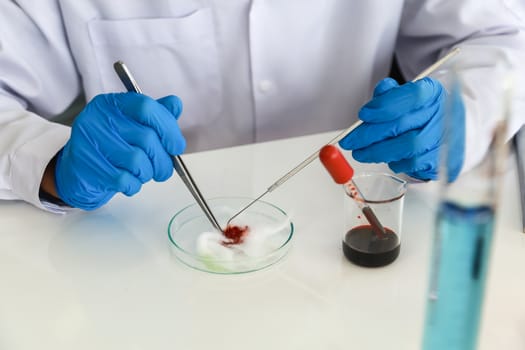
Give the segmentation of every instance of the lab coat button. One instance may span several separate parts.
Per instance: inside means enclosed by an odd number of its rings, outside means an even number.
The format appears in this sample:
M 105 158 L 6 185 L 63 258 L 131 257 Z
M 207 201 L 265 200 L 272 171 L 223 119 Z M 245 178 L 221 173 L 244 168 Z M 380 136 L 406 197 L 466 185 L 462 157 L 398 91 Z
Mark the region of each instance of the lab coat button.
M 259 91 L 263 93 L 267 93 L 273 89 L 274 85 L 272 81 L 268 80 L 261 80 L 258 85 L 259 89 Z

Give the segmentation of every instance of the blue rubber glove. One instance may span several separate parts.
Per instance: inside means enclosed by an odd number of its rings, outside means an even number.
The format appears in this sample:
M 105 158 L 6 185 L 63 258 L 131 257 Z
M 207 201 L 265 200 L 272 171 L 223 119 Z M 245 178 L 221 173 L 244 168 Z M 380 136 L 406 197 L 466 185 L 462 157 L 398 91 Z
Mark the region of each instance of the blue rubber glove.
M 448 94 L 439 81 L 431 78 L 424 78 L 415 82 L 410 82 L 400 86 L 396 81 L 390 78 L 386 78 L 378 83 L 374 91 L 374 97 L 359 111 L 359 118 L 364 122 L 339 142 L 343 149 L 352 150 L 353 158 L 361 162 L 376 163 L 385 162 L 396 173 L 405 173 L 411 177 L 423 180 L 433 180 L 438 178 L 440 149 L 444 141 L 444 112 L 446 106 L 451 105 L 452 115 L 452 128 L 449 139 L 450 149 L 447 156 L 447 166 L 448 180 L 453 181 L 458 175 L 463 164 L 465 136 L 465 110 L 460 96 L 451 100 L 451 104 L 447 104 Z
M 58 154 L 55 169 L 55 182 L 58 195 L 67 205 L 87 210 L 93 210 L 107 203 L 116 193 L 121 192 L 128 196 L 132 196 L 140 190 L 142 184 L 150 180 L 165 181 L 172 175 L 173 169 L 171 155 L 177 155 L 183 152 L 186 145 L 185 140 L 178 126 L 177 120 L 182 110 L 182 103 L 177 96 L 168 96 L 158 100 L 136 93 L 116 93 L 99 95 L 92 99 L 78 116 L 72 127 L 70 139 Z

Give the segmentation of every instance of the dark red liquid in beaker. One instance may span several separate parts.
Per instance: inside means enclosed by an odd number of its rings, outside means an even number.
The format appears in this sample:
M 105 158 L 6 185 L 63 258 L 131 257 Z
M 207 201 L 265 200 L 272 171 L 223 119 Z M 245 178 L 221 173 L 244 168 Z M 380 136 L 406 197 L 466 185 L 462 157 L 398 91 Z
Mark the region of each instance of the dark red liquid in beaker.
M 375 232 L 373 227 L 369 225 L 355 227 L 346 233 L 342 245 L 344 254 L 348 260 L 360 266 L 373 267 L 378 267 L 387 265 L 391 263 L 398 257 L 400 250 L 400 243 L 399 238 L 395 232 L 385 227 L 386 234 L 379 236 Z

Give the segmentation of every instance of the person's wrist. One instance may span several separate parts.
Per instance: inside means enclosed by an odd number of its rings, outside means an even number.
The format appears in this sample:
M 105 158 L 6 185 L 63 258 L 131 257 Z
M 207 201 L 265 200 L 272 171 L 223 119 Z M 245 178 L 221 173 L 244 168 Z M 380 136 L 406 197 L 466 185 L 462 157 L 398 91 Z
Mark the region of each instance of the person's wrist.
M 61 205 L 68 205 L 60 198 L 56 189 L 55 176 L 55 172 L 57 155 L 55 155 L 50 161 L 46 167 L 41 182 L 40 186 L 39 195 L 40 199 L 49 202 Z

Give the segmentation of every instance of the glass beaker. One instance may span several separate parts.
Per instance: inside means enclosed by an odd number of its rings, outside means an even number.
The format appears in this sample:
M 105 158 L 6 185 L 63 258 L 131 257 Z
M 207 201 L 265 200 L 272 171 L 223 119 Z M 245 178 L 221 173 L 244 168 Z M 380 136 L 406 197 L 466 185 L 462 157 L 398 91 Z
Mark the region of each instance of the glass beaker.
M 345 228 L 345 233 L 342 240 L 342 245 L 344 254 L 348 260 L 360 266 L 373 267 L 383 266 L 391 263 L 398 257 L 400 250 L 402 221 L 404 198 L 407 187 L 406 181 L 388 173 L 366 173 L 353 177 L 353 182 L 360 190 L 362 197 L 355 195 L 355 190 L 350 182 L 345 185 L 345 191 L 348 195 L 345 206 L 346 213 Z M 357 201 L 364 201 L 372 210 L 384 229 L 383 234 L 371 225 L 361 209 L 363 205 Z

